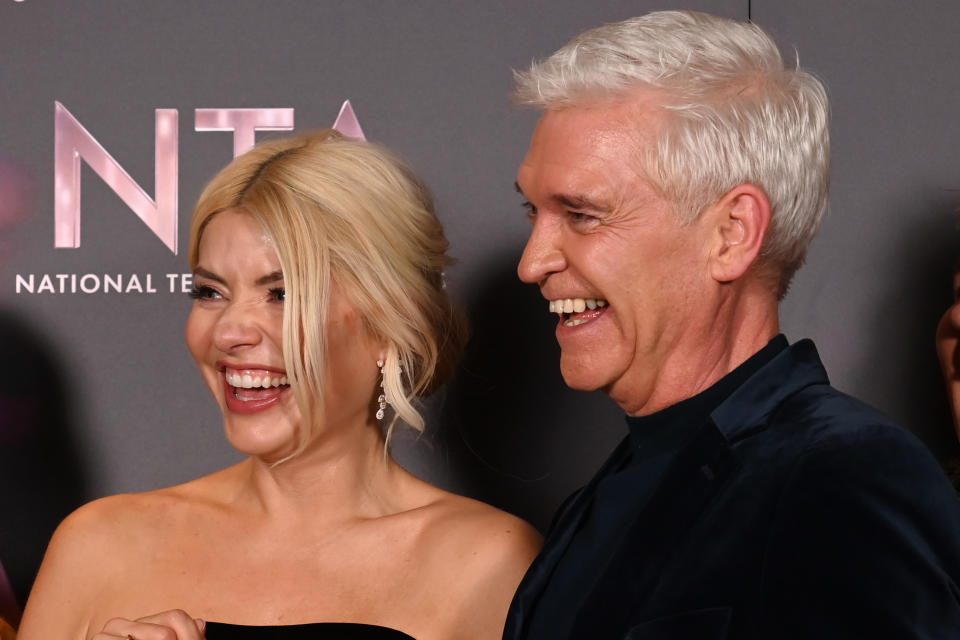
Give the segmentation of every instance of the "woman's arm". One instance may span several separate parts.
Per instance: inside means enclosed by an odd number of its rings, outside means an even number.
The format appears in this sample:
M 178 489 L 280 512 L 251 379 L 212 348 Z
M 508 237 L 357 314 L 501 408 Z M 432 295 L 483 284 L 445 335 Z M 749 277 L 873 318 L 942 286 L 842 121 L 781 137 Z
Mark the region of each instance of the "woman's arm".
M 167 540 L 165 531 L 159 524 L 167 520 L 169 499 L 160 499 L 154 494 L 124 494 L 101 499 L 83 506 L 63 521 L 52 538 L 27 603 L 17 640 L 75 640 L 126 638 L 131 635 L 138 640 L 202 640 L 204 624 L 180 610 L 171 610 L 133 620 L 116 616 L 141 616 L 155 598 L 161 577 L 155 575 L 148 562 L 160 539 Z
M 449 567 L 451 573 L 448 577 L 450 584 L 461 584 L 464 588 L 462 603 L 465 608 L 459 631 L 466 637 L 494 640 L 499 640 L 502 636 L 508 609 L 519 584 L 542 545 L 542 538 L 536 530 L 524 521 L 506 513 L 493 511 L 470 523 L 470 534 L 461 529 L 458 537 L 469 545 L 458 563 Z
M 113 542 L 104 535 L 104 527 L 100 522 L 100 508 L 96 502 L 82 507 L 66 518 L 56 530 L 49 544 L 42 564 L 26 605 L 18 635 L 19 640 L 47 640 L 54 638 L 86 640 L 90 632 L 88 628 L 92 607 L 97 594 L 101 589 L 106 567 L 109 563 Z

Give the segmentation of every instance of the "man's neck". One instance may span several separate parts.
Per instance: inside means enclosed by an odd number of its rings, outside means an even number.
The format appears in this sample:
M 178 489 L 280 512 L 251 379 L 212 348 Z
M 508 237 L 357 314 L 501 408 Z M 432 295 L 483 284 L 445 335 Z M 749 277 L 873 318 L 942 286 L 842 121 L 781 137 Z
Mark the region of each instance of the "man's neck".
M 695 321 L 690 324 L 678 339 L 658 372 L 649 372 L 656 377 L 643 385 L 634 386 L 614 384 L 607 392 L 629 416 L 643 416 L 662 410 L 706 390 L 763 348 L 779 331 L 778 306 L 775 297 L 763 288 L 755 290 L 744 288 L 722 297 Z

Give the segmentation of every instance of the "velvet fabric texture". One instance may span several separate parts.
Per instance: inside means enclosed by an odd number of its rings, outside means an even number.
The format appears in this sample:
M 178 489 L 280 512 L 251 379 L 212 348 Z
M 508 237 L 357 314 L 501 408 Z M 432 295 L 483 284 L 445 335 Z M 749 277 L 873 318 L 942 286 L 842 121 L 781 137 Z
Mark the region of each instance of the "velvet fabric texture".
M 654 487 L 638 487 L 639 504 L 627 503 L 604 537 L 590 540 L 604 550 L 593 578 L 585 584 L 551 579 L 580 558 L 568 553 L 583 529 L 597 530 L 590 501 L 599 482 L 622 466 L 633 446 L 627 437 L 592 481 L 569 501 L 554 522 L 543 550 L 521 583 L 508 615 L 505 639 L 712 638 L 960 638 L 960 502 L 925 445 L 885 416 L 831 387 L 812 341 L 801 341 L 776 355 L 730 395 L 682 445 Z

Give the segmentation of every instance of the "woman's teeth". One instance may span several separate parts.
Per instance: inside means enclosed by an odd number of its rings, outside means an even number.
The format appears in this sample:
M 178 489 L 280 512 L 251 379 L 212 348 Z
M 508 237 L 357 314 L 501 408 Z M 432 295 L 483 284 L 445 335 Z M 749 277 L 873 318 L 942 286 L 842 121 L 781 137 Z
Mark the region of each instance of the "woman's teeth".
M 580 298 L 568 299 L 549 301 L 549 311 L 554 313 L 561 314 L 580 313 L 587 309 L 591 310 L 604 307 L 608 304 L 606 300 L 600 299 L 584 299 Z M 567 325 L 571 327 L 577 325 Z M 582 324 L 581 321 L 576 324 Z
M 253 375 L 247 374 L 233 374 L 228 372 L 225 374 L 227 383 L 234 387 L 247 389 L 254 388 L 265 388 L 276 387 L 289 384 L 286 376 Z

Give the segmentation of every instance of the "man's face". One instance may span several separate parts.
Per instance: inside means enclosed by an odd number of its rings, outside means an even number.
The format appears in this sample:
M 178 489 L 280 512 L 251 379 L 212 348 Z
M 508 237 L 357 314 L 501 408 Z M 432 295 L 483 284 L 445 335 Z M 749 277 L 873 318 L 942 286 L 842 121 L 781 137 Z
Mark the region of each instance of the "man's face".
M 707 266 L 709 230 L 699 222 L 681 225 L 672 207 L 643 176 L 639 159 L 653 148 L 664 113 L 652 103 L 653 95 L 618 103 L 547 111 L 537 126 L 527 155 L 518 172 L 518 187 L 530 205 L 532 230 L 517 272 L 523 281 L 538 284 L 547 301 L 561 301 L 562 312 L 573 308 L 574 312 L 561 315 L 555 332 L 561 348 L 561 372 L 569 387 L 585 390 L 603 389 L 629 413 L 642 416 L 674 403 L 676 398 L 661 402 L 664 391 L 656 388 L 675 378 L 699 373 L 685 370 L 683 342 L 695 331 L 703 331 L 703 308 L 710 304 L 701 298 L 710 279 Z

